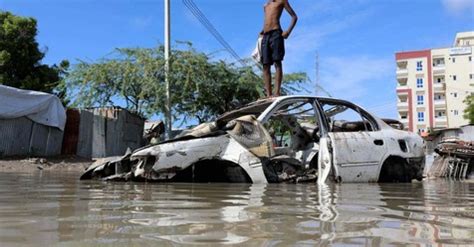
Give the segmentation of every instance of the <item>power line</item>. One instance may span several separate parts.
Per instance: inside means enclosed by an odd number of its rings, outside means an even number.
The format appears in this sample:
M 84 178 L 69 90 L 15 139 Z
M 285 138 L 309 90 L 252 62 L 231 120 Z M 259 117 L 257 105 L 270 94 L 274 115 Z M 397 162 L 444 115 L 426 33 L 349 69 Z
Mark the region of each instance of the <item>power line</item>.
M 241 58 L 238 55 L 226 41 L 213 25 L 210 22 L 207 18 L 192 0 L 187 0 L 189 4 L 189 7 L 193 9 L 194 11 L 193 13 L 200 21 L 213 35 L 224 47 L 233 57 L 244 65 Z
M 243 66 L 247 65 L 243 60 L 235 51 L 217 30 L 203 13 L 194 2 L 193 0 L 183 0 L 184 5 L 188 8 L 188 9 L 198 20 L 214 37 L 230 54 L 232 56 Z

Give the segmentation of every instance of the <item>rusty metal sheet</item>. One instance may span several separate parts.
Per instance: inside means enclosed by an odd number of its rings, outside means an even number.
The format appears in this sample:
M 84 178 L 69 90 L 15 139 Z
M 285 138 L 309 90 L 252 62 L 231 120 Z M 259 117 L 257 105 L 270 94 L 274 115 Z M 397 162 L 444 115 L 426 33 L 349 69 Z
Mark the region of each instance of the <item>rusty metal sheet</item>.
M 71 155 L 75 155 L 77 152 L 79 137 L 80 114 L 79 110 L 75 109 L 68 109 L 66 113 L 67 114 L 67 118 L 63 140 L 63 144 L 61 152 L 62 154 Z

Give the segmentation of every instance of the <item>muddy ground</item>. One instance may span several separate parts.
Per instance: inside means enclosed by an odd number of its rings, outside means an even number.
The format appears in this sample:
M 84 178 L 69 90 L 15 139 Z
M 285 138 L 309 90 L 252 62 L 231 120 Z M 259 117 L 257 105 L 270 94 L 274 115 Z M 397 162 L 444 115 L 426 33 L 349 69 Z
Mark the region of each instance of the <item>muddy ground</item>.
M 83 172 L 94 160 L 86 159 L 74 156 L 61 156 L 63 157 L 45 158 L 30 158 L 22 157 L 8 158 L 4 158 L 0 159 L 0 172 L 31 172 L 41 170 L 46 170 L 62 172 Z

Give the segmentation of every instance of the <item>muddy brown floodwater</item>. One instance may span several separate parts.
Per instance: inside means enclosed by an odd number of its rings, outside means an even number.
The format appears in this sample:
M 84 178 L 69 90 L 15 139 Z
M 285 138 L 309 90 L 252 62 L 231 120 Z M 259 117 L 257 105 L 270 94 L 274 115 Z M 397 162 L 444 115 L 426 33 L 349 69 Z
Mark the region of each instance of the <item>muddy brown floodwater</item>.
M 84 246 L 99 245 L 122 246 L 172 246 L 188 244 L 210 246 L 226 244 L 248 246 L 329 245 L 367 245 L 371 246 L 390 245 L 474 245 L 474 183 L 470 181 L 454 181 L 440 180 L 409 184 L 353 184 L 331 185 L 320 188 L 314 185 L 182 184 L 107 183 L 94 181 L 78 181 L 78 172 L 59 175 L 53 171 L 38 171 L 31 173 L 0 173 L 0 246 Z

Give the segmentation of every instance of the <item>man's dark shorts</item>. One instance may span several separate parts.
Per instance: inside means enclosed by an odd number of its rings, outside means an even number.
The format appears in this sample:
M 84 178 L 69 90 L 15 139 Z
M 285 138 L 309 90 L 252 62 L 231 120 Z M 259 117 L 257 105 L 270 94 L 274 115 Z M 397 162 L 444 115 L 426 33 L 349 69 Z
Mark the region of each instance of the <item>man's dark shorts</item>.
M 283 60 L 285 53 L 284 43 L 284 39 L 282 35 L 282 29 L 277 29 L 264 33 L 262 40 L 261 46 L 262 58 L 262 64 L 267 65 L 271 65 L 275 63 Z

